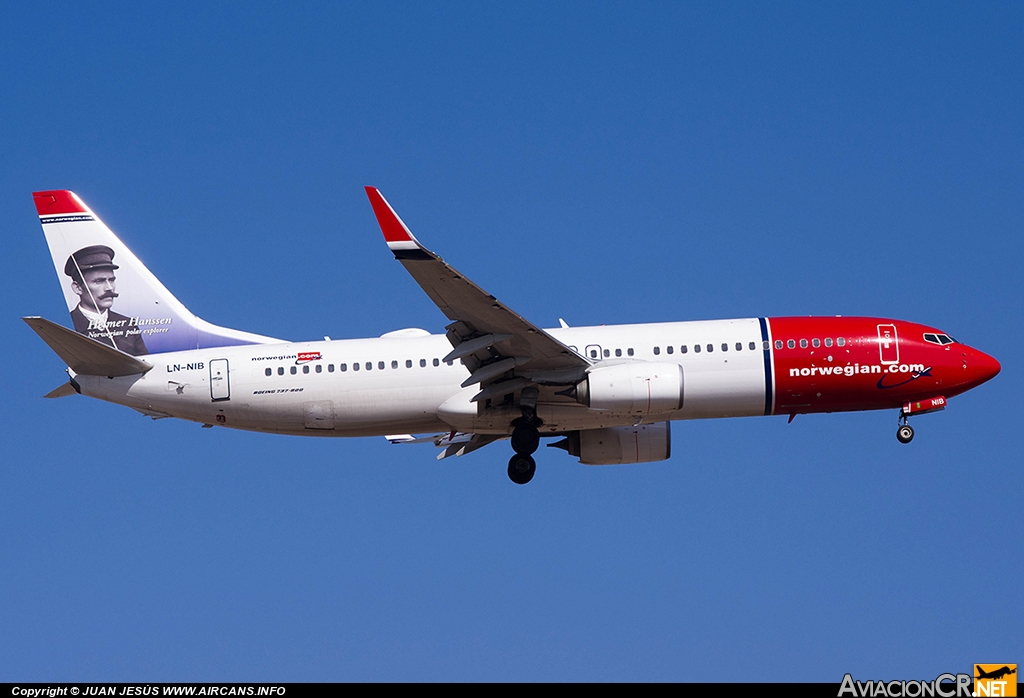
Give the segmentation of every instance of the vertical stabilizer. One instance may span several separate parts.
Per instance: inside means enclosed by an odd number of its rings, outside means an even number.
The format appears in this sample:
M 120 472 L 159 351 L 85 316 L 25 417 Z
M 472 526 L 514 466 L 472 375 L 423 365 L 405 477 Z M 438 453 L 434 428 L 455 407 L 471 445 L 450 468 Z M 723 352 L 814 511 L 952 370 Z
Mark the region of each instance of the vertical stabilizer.
M 134 356 L 202 348 L 276 342 L 280 340 L 212 325 L 197 317 L 184 307 L 91 210 L 70 190 L 33 192 L 36 207 L 75 330 L 85 336 Z

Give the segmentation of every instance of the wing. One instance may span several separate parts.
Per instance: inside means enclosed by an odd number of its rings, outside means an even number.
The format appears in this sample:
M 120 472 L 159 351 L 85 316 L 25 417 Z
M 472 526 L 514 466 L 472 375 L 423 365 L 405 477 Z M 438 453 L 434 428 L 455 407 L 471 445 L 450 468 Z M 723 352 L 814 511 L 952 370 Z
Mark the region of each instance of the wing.
M 507 438 L 500 435 L 467 433 L 454 431 L 449 433 L 444 433 L 417 438 L 410 434 L 389 435 L 385 436 L 389 443 L 396 444 L 431 443 L 444 450 L 438 454 L 437 461 L 453 456 L 462 456 L 481 448 L 495 441 Z
M 581 380 L 590 362 L 567 346 L 522 317 L 458 272 L 436 255 L 422 246 L 376 188 L 366 187 L 367 194 L 388 246 L 400 262 L 452 323 L 447 326 L 447 336 L 453 347 L 445 361 L 461 359 L 471 372 L 462 387 L 479 384 L 481 389 L 472 400 L 479 401 L 513 392 L 532 384 L 553 385 L 569 385 Z

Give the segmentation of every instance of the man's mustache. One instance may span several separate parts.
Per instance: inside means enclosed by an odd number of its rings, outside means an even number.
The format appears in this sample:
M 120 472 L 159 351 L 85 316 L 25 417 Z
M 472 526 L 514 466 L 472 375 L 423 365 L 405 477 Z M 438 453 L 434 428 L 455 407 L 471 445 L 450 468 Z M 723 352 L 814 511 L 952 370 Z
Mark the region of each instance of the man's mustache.
M 113 292 L 107 292 L 97 297 L 97 300 L 102 299 L 112 299 L 117 298 L 120 294 Z

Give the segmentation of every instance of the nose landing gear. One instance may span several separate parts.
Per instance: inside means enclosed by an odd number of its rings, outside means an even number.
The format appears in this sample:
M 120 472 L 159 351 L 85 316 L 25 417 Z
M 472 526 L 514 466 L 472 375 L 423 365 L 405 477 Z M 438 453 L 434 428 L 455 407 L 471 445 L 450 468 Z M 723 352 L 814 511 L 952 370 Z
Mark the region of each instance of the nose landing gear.
M 897 430 L 897 438 L 899 442 L 905 444 L 910 443 L 914 436 L 914 429 L 908 424 L 904 423 L 899 426 Z
M 945 396 L 938 396 L 927 399 L 905 403 L 902 407 L 899 414 L 899 426 L 897 430 L 897 438 L 900 443 L 907 444 L 914 438 L 914 429 L 908 425 L 908 419 L 910 415 L 926 414 L 943 410 L 947 402 Z

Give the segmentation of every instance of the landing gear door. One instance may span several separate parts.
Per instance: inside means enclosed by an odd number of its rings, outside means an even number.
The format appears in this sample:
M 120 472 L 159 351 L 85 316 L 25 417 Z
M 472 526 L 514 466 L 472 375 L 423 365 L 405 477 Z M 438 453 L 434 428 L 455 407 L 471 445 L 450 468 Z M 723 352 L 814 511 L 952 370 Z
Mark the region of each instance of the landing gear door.
M 880 324 L 877 326 L 880 357 L 881 364 L 895 364 L 899 362 L 899 355 L 897 331 L 895 324 Z
M 230 399 L 230 391 L 228 365 L 228 359 L 215 359 L 210 361 L 210 381 L 211 397 L 212 401 L 225 401 Z

